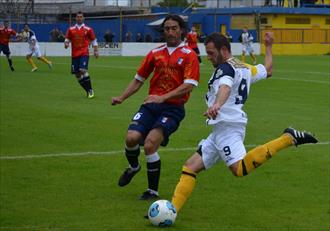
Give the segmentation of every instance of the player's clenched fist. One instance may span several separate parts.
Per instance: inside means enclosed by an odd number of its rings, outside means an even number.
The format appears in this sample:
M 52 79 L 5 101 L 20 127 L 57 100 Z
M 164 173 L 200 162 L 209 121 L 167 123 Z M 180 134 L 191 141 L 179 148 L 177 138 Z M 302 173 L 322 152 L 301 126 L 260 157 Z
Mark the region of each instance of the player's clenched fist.
M 266 32 L 264 36 L 264 42 L 265 46 L 271 46 L 273 44 L 274 40 L 274 36 L 272 32 Z
M 113 96 L 111 105 L 115 105 L 120 104 L 124 101 L 123 100 L 121 97 L 114 97 Z

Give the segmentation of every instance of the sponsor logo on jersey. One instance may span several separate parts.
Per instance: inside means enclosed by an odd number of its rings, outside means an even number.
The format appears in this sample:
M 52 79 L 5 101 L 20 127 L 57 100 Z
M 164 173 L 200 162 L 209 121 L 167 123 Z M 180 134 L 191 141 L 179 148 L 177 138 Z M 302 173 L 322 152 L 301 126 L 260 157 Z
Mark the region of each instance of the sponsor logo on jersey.
M 183 58 L 179 58 L 177 63 L 180 65 L 182 64 L 183 60 Z
M 182 52 L 187 54 L 191 53 L 191 50 L 188 49 L 184 47 L 181 49 Z
M 167 123 L 165 122 L 169 119 L 167 117 L 163 117 L 161 121 L 163 123 Z

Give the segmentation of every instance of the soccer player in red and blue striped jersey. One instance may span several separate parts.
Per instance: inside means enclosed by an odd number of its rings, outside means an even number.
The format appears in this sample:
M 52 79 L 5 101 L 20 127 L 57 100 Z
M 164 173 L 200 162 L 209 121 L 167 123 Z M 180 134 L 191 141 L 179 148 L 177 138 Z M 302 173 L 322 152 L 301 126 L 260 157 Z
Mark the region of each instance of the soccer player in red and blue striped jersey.
M 12 71 L 14 71 L 14 69 L 11 56 L 10 55 L 11 53 L 9 47 L 9 43 L 10 39 L 12 36 L 16 36 L 16 31 L 11 28 L 9 28 L 9 21 L 4 21 L 4 27 L 0 27 L 0 55 L 2 51 L 6 56 L 11 70 Z
M 72 74 L 75 74 L 79 83 L 85 90 L 88 98 L 94 98 L 94 92 L 92 88 L 91 83 L 90 76 L 88 72 L 89 50 L 88 48 L 90 43 L 92 43 L 94 50 L 94 56 L 98 59 L 98 46 L 96 37 L 92 28 L 89 27 L 84 24 L 84 17 L 82 12 L 78 12 L 76 15 L 76 21 L 77 23 L 73 26 L 69 28 L 66 34 L 66 38 L 64 44 L 66 50 L 69 46 L 71 41 L 72 67 Z

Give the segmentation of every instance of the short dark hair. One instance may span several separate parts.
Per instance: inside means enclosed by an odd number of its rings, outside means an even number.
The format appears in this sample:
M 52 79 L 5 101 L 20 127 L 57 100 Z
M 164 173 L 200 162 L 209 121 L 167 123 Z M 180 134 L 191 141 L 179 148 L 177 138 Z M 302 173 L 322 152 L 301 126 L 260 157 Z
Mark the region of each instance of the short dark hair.
M 76 17 L 78 14 L 82 14 L 83 16 L 83 12 L 81 11 L 79 11 L 76 13 Z
M 230 53 L 231 51 L 231 47 L 227 37 L 219 33 L 212 33 L 211 35 L 207 36 L 207 37 L 204 43 L 206 45 L 211 42 L 213 42 L 218 51 L 219 50 L 223 47 L 226 47 Z
M 178 22 L 179 25 L 182 30 L 183 28 L 183 32 L 186 28 L 186 24 L 183 19 L 183 18 L 178 15 L 172 14 L 168 14 L 170 15 L 167 15 L 163 22 L 162 21 L 161 27 L 164 28 L 165 22 L 169 20 L 173 20 L 177 22 Z

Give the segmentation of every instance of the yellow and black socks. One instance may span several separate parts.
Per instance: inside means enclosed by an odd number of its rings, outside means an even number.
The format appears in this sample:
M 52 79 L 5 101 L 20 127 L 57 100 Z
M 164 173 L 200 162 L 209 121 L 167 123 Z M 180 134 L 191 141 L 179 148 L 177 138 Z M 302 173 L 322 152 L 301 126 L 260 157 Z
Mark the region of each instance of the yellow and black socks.
M 252 59 L 254 64 L 256 63 L 256 56 L 254 54 L 250 54 L 250 55 Z
M 241 56 L 241 60 L 244 64 L 245 62 L 245 54 L 242 54 Z
M 172 199 L 172 203 L 178 212 L 179 212 L 187 200 L 190 196 L 195 186 L 196 182 L 196 176 L 197 174 L 192 171 L 187 167 L 183 165 L 182 172 L 179 182 L 176 186 Z
M 32 58 L 33 57 L 27 57 L 27 60 L 30 65 L 34 68 L 38 68 L 37 67 L 34 62 Z
M 49 64 L 51 62 L 43 56 L 40 57 L 37 58 L 46 64 Z
M 249 151 L 246 155 L 243 160 L 240 161 L 237 171 L 236 175 L 239 176 L 244 176 L 248 174 L 256 168 L 261 165 L 269 159 L 279 151 L 294 144 L 293 138 L 288 134 L 284 134 L 280 136 L 280 137 L 265 144 L 257 147 Z
M 140 154 L 140 149 L 139 145 L 137 145 L 131 148 L 125 146 L 125 155 L 131 167 L 134 169 L 138 168 L 139 164 L 138 158 Z
M 156 152 L 150 155 L 146 155 L 147 167 L 148 185 L 148 189 L 152 190 L 154 192 L 158 192 L 158 188 L 160 176 L 161 166 L 161 161 L 158 153 Z

